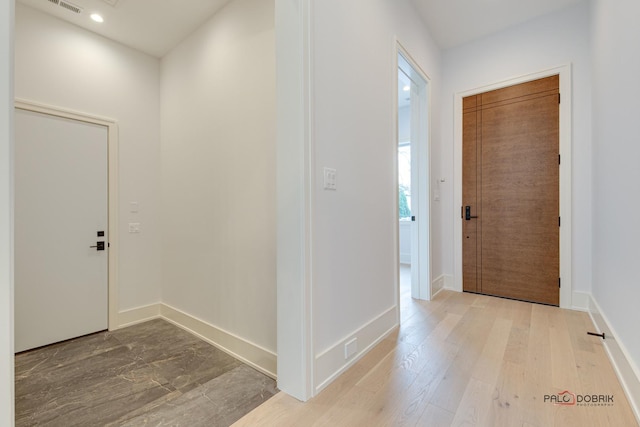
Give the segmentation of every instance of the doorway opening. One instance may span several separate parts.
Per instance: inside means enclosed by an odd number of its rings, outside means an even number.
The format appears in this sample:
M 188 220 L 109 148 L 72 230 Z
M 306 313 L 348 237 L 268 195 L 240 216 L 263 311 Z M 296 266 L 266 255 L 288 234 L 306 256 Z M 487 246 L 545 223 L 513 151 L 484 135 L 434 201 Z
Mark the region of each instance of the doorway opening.
M 401 305 L 408 298 L 427 300 L 431 299 L 429 243 L 430 239 L 429 190 L 429 149 L 428 126 L 429 117 L 428 104 L 428 79 L 403 48 L 398 44 L 397 62 L 398 66 L 397 95 L 397 152 L 398 220 L 399 284 Z

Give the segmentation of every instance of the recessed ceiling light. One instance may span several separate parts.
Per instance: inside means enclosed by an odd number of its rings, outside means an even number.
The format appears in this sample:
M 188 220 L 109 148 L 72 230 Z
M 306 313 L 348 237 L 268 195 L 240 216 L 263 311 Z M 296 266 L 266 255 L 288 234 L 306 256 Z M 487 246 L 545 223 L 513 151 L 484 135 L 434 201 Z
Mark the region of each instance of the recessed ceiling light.
M 94 21 L 99 23 L 103 23 L 104 21 L 104 19 L 100 14 L 94 13 L 90 15 L 90 18 Z
M 408 91 L 410 90 L 410 86 L 409 85 L 405 85 L 403 88 L 403 91 Z

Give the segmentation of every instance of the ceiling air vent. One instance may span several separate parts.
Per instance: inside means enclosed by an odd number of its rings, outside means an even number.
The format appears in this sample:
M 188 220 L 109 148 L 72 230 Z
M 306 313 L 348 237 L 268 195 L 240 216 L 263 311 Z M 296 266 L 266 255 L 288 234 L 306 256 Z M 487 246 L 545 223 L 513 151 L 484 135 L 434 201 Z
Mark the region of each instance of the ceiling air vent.
M 78 14 L 82 13 L 82 8 L 76 5 L 65 0 L 47 0 L 50 2 L 61 7 L 66 9 L 67 10 L 75 13 Z
M 73 4 L 63 0 L 59 0 L 59 6 L 64 8 L 75 13 L 79 14 L 82 12 L 82 8 Z

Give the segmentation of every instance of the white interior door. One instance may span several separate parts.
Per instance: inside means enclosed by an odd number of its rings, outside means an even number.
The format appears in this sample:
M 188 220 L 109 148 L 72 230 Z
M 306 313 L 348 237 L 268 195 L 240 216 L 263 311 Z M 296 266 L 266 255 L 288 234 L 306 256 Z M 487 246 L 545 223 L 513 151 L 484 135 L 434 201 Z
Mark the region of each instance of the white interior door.
M 108 129 L 103 126 L 20 109 L 16 109 L 15 120 L 15 351 L 22 351 L 106 329 L 108 325 L 108 185 L 107 153 Z M 96 248 L 98 242 L 104 242 L 105 250 Z
M 409 124 L 411 151 L 411 213 L 412 217 L 411 242 L 411 298 L 427 300 L 431 299 L 430 266 L 430 210 L 429 189 L 430 185 L 429 174 L 428 106 L 428 84 L 426 78 L 400 51 L 398 57 L 398 68 L 406 78 L 407 87 L 409 94 L 410 120 Z

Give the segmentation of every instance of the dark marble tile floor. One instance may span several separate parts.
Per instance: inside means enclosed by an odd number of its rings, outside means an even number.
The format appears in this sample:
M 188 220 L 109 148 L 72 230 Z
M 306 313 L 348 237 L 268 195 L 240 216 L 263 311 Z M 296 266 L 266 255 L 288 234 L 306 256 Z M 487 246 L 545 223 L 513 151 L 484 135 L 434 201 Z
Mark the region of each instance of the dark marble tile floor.
M 199 427 L 228 426 L 274 395 L 277 391 L 274 380 L 245 365 L 209 344 L 168 322 L 158 319 L 112 332 L 103 332 L 52 345 L 16 355 L 15 364 L 16 389 L 16 426 L 83 426 L 178 426 Z

